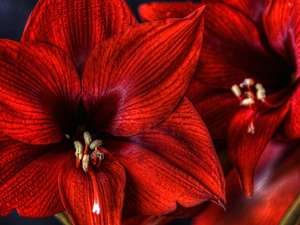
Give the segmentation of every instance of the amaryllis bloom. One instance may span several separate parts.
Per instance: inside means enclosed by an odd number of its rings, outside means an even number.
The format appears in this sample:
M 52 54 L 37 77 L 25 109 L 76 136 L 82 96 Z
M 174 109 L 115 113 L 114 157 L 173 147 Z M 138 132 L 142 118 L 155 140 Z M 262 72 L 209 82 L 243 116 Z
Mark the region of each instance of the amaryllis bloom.
M 294 140 L 300 138 L 300 73 L 299 69 L 300 63 L 300 26 L 299 1 L 267 0 L 207 0 L 202 2 L 207 6 L 205 12 L 205 25 L 204 36 L 200 59 L 195 74 L 186 94 L 190 99 L 208 127 L 213 139 L 220 139 L 228 137 L 228 151 L 229 157 L 239 173 L 244 193 L 248 196 L 253 195 L 253 176 L 256 164 L 269 141 L 274 138 L 282 140 Z M 141 17 L 145 20 L 156 20 L 165 18 L 169 15 L 175 17 L 180 8 L 189 13 L 192 9 L 192 3 L 186 3 L 190 7 L 182 7 L 182 3 L 164 3 L 164 8 L 157 4 L 141 5 L 140 10 Z M 195 9 L 201 4 L 194 4 Z M 181 12 L 179 16 L 185 13 Z
M 272 141 L 267 146 L 258 162 L 254 180 L 255 188 L 254 194 L 252 198 L 246 198 L 240 190 L 237 171 L 234 168 L 226 177 L 226 187 L 227 203 L 226 212 L 211 204 L 207 209 L 194 219 L 193 225 L 225 225 L 229 224 L 236 225 L 245 224 L 249 225 L 270 224 L 299 224 L 299 208 L 300 198 L 299 194 L 300 186 L 300 169 L 299 158 L 300 156 L 299 141 L 287 143 L 274 142 Z
M 96 224 L 115 225 L 120 224 L 122 212 L 126 216 L 139 214 L 152 215 L 160 215 L 174 211 L 178 204 L 188 208 L 197 205 L 204 201 L 212 201 L 220 205 L 224 204 L 224 182 L 222 172 L 207 129 L 189 101 L 183 96 L 197 63 L 201 46 L 203 29 L 202 8 L 184 19 L 175 19 L 129 26 L 132 16 L 124 1 L 89 1 L 47 0 L 40 1 L 30 18 L 22 39 L 22 43 L 5 40 L 0 40 L 0 146 L 0 215 L 8 215 L 15 207 L 21 216 L 32 217 L 46 217 L 66 209 L 74 224 Z

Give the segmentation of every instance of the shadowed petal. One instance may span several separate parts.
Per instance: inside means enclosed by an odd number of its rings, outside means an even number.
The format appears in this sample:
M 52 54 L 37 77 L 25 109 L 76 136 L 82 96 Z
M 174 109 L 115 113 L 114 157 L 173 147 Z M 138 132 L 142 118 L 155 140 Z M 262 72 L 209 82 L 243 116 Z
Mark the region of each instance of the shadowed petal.
M 225 90 L 220 90 L 211 88 L 207 86 L 203 85 L 197 80 L 192 80 L 187 90 L 185 95 L 192 102 L 194 107 L 201 117 L 206 125 L 213 140 L 221 139 L 225 139 L 227 136 L 227 131 L 230 122 L 236 112 L 239 108 L 236 98 L 232 93 Z
M 268 38 L 268 40 L 274 50 L 275 50 L 284 57 L 290 62 L 292 62 L 300 56 L 300 21 L 300 17 L 299 13 L 300 7 L 298 0 L 291 0 L 287 1 L 283 0 L 278 0 L 276 1 L 271 1 L 270 5 L 264 14 L 263 20 L 264 24 L 264 28 Z M 297 61 L 298 65 L 300 63 L 298 59 Z
M 203 42 L 200 58 L 194 78 L 207 85 L 213 88 L 228 89 L 237 82 L 241 82 L 246 78 L 252 77 L 257 82 L 262 83 L 267 89 L 271 88 L 272 90 L 282 86 L 282 82 L 277 81 L 286 73 L 286 68 L 271 58 L 269 53 L 266 52 L 263 41 L 256 24 L 243 14 L 223 4 L 208 4 L 205 11 L 205 26 Z
M 259 161 L 255 175 L 255 191 L 252 198 L 247 198 L 240 190 L 240 186 L 237 178 L 238 174 L 236 170 L 232 170 L 226 177 L 227 208 L 226 212 L 213 204 L 202 213 L 193 221 L 193 225 L 235 225 L 246 224 L 250 225 L 265 224 L 281 224 L 280 221 L 299 193 L 300 183 L 300 174 L 299 159 L 300 155 L 299 142 L 297 144 L 287 148 L 286 144 L 270 143 L 267 147 Z
M 247 133 L 250 122 L 254 111 L 251 109 L 241 109 L 235 116 L 232 120 L 228 132 L 228 154 L 231 161 L 237 169 L 239 173 L 242 187 L 245 195 L 249 197 L 253 195 L 253 176 L 256 165 L 258 161 L 268 142 L 270 141 L 285 115 L 289 108 L 285 105 L 278 109 L 270 112 L 264 113 L 256 113 L 254 120 L 255 134 Z
M 279 131 L 280 133 L 280 138 L 284 140 L 292 140 L 299 139 L 300 137 L 300 103 L 299 105 L 300 99 L 300 81 L 297 82 L 299 83 L 295 85 L 293 95 L 289 98 L 292 98 L 288 101 L 290 102 L 290 109 Z
M 60 141 L 68 129 L 69 123 L 77 106 L 80 93 L 80 83 L 75 69 L 71 62 L 65 54 L 54 47 L 49 45 L 38 43 L 33 43 L 24 45 L 14 42 L 5 40 L 0 42 L 0 127 L 1 131 L 17 139 L 27 143 L 41 144 L 54 143 Z
M 75 167 L 75 158 L 73 153 L 68 156 L 68 161 L 63 168 L 59 176 L 59 187 L 61 198 L 65 208 L 72 219 L 74 225 L 95 225 L 93 224 L 117 225 L 121 224 L 121 215 L 124 197 L 125 175 L 124 169 L 114 157 L 109 152 L 104 152 L 105 157 L 99 169 L 91 168 L 89 173 L 93 173 L 92 176 L 84 172 L 81 168 L 77 169 Z M 92 213 L 95 198 L 95 193 L 99 193 L 99 200 L 100 214 Z M 94 184 L 92 179 L 96 179 Z M 99 190 L 94 190 L 95 187 Z
M 188 1 L 190 2 L 152 2 L 148 4 L 141 4 L 138 9 L 139 14 L 140 18 L 144 21 L 153 21 L 164 20 L 168 18 L 182 18 L 188 15 L 194 11 L 201 6 L 203 6 L 204 5 L 199 3 L 195 3 Z
M 204 0 L 202 1 L 204 4 L 208 3 L 212 3 L 214 2 L 219 3 L 223 3 L 245 14 L 245 16 L 249 17 L 253 20 L 258 23 L 261 23 L 261 19 L 263 11 L 265 10 L 271 0 Z
M 191 78 L 198 60 L 202 39 L 203 24 L 202 15 L 203 8 L 201 8 L 183 20 L 175 19 L 171 19 L 160 22 L 146 23 L 126 29 L 126 31 L 101 44 L 93 53 L 87 64 L 83 78 L 83 85 L 84 91 L 83 102 L 87 109 L 93 121 L 97 121 L 96 128 L 100 128 L 116 136 L 130 136 L 152 127 L 164 120 L 174 109 L 183 95 Z
M 130 142 L 114 142 L 109 145 L 114 154 L 126 169 L 128 181 L 124 210 L 130 210 L 147 215 L 160 215 L 172 212 L 176 209 L 177 203 L 185 207 L 191 207 L 199 204 L 204 201 L 212 201 L 221 205 L 225 202 L 224 195 L 224 184 L 222 171 L 207 130 L 204 124 L 188 100 L 184 99 L 170 116 L 163 122 L 157 126 L 130 138 Z
M 1 160 L 0 168 L 1 172 L 0 189 L 0 214 L 5 216 L 9 214 L 15 207 L 21 216 L 32 217 L 45 217 L 50 216 L 63 210 L 63 206 L 60 200 L 57 179 L 60 167 L 61 164 L 65 162 L 64 158 L 66 153 L 65 146 L 49 145 L 34 145 L 24 144 L 7 136 L 1 134 L 0 138 L 1 148 L 0 154 Z
M 111 0 L 107 1 L 99 0 L 41 0 L 37 5 L 31 14 L 26 26 L 21 42 L 36 41 L 45 42 L 56 46 L 63 50 L 72 60 L 81 75 L 86 62 L 89 56 L 95 47 L 115 34 L 118 33 L 126 27 L 136 23 L 136 20 L 124 0 Z

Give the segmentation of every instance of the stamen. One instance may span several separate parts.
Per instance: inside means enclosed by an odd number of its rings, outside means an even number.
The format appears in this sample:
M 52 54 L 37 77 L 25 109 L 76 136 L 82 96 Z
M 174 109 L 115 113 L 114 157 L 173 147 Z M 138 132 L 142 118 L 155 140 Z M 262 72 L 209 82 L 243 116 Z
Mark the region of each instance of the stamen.
M 242 88 L 247 87 L 250 88 L 248 87 L 253 86 L 255 82 L 254 81 L 252 78 L 246 78 L 241 84 L 240 82 L 240 87 Z
M 89 145 L 90 149 L 94 150 L 96 148 L 102 145 L 103 144 L 102 140 L 97 139 L 95 140 Z
M 69 134 L 65 134 L 65 136 L 68 140 L 69 139 L 71 138 Z
M 91 134 L 90 136 L 89 132 L 85 131 L 83 134 L 85 144 L 87 145 L 91 145 L 90 144 L 92 141 Z
M 248 97 L 244 99 L 240 102 L 241 107 L 242 106 L 249 106 L 255 103 L 255 100 L 253 98 L 249 97 Z
M 266 92 L 262 84 L 258 83 L 257 83 L 255 87 L 257 90 L 256 95 L 257 99 L 263 102 L 264 102 L 264 100 L 266 96 Z
M 236 84 L 232 86 L 231 89 L 235 96 L 239 98 L 241 95 L 242 94 L 240 89 L 238 85 L 237 86 Z
M 85 172 L 89 171 L 88 170 L 89 162 L 89 155 L 85 154 L 83 157 L 82 163 L 82 167 Z
M 79 158 L 79 162 L 82 158 L 83 148 L 82 144 L 78 141 L 74 141 L 75 152 L 75 156 Z

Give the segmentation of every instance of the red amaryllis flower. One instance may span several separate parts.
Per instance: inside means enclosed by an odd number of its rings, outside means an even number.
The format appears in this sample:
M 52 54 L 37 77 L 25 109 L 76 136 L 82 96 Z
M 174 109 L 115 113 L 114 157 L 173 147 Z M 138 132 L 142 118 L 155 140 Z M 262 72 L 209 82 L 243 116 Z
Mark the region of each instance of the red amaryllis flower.
M 299 105 L 300 97 L 300 74 L 299 69 L 300 25 L 299 2 L 279 0 L 268 1 L 240 0 L 220 0 L 210 1 L 203 1 L 207 6 L 205 12 L 205 30 L 201 54 L 197 69 L 186 95 L 189 97 L 207 125 L 213 139 L 226 138 L 228 126 L 228 155 L 238 171 L 245 194 L 251 197 L 253 190 L 252 182 L 255 166 L 267 143 L 274 137 L 284 140 L 300 139 L 300 109 Z M 152 4 L 139 7 L 142 18 L 146 19 L 158 12 L 156 19 L 166 18 L 166 12 L 162 13 L 161 8 L 157 11 L 158 5 Z M 174 12 L 178 12 L 178 5 L 174 3 Z M 164 8 L 172 12 L 172 4 Z M 231 93 L 231 87 L 238 100 Z M 175 13 L 170 14 L 176 17 Z
M 211 204 L 207 209 L 194 219 L 193 225 L 225 225 L 230 224 L 234 225 L 245 224 L 249 225 L 268 224 L 298 224 L 299 216 L 299 201 L 300 179 L 300 169 L 299 158 L 300 156 L 299 141 L 290 143 L 270 142 L 267 146 L 258 162 L 254 180 L 255 187 L 255 191 L 252 198 L 246 198 L 240 190 L 237 177 L 238 175 L 235 169 L 230 172 L 226 178 L 226 187 L 227 203 L 226 212 Z
M 183 20 L 170 20 L 126 27 L 122 26 L 126 12 L 130 13 L 122 1 L 46 1 L 40 2 L 32 15 L 25 32 L 22 44 L 6 40 L 0 41 L 0 128 L 1 157 L 0 172 L 0 215 L 8 215 L 15 207 L 22 216 L 33 217 L 45 217 L 66 209 L 75 224 L 120 224 L 122 209 L 128 214 L 158 215 L 173 211 L 178 204 L 188 207 L 210 200 L 220 204 L 224 202 L 224 186 L 222 172 L 208 133 L 202 121 L 189 102 L 183 95 L 196 66 L 202 40 L 203 25 L 201 9 Z M 106 29 L 113 29 L 116 34 L 96 47 L 105 35 Z M 120 33 L 112 28 L 121 26 L 124 30 Z M 59 17 L 58 11 L 62 13 L 56 23 L 50 19 Z

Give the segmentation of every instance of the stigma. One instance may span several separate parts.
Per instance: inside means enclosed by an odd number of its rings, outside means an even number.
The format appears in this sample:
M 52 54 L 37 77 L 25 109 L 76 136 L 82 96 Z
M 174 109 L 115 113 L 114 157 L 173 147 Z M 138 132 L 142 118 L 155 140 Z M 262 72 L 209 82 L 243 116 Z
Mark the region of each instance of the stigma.
M 88 131 L 83 132 L 83 137 L 84 145 L 79 141 L 74 141 L 75 154 L 76 160 L 76 167 L 77 169 L 82 168 L 82 169 L 90 178 L 92 182 L 93 189 L 94 195 L 94 200 L 92 212 L 98 214 L 100 214 L 99 187 L 98 186 L 97 178 L 96 176 L 93 168 L 99 168 L 101 164 L 101 161 L 104 160 L 104 154 L 101 150 L 105 149 L 101 146 L 103 144 L 101 139 L 92 140 L 92 138 Z
M 255 129 L 254 122 L 256 114 L 256 105 L 259 101 L 260 102 L 266 106 L 271 107 L 273 107 L 273 105 L 267 102 L 266 99 L 266 91 L 262 84 L 258 83 L 255 84 L 255 81 L 251 78 L 246 78 L 243 82 L 239 84 L 240 85 L 234 84 L 231 88 L 233 94 L 237 97 L 240 102 L 240 106 L 247 107 L 253 110 L 253 112 L 250 120 L 248 126 L 247 132 L 251 134 L 255 134 Z M 241 89 L 246 89 L 243 93 Z

